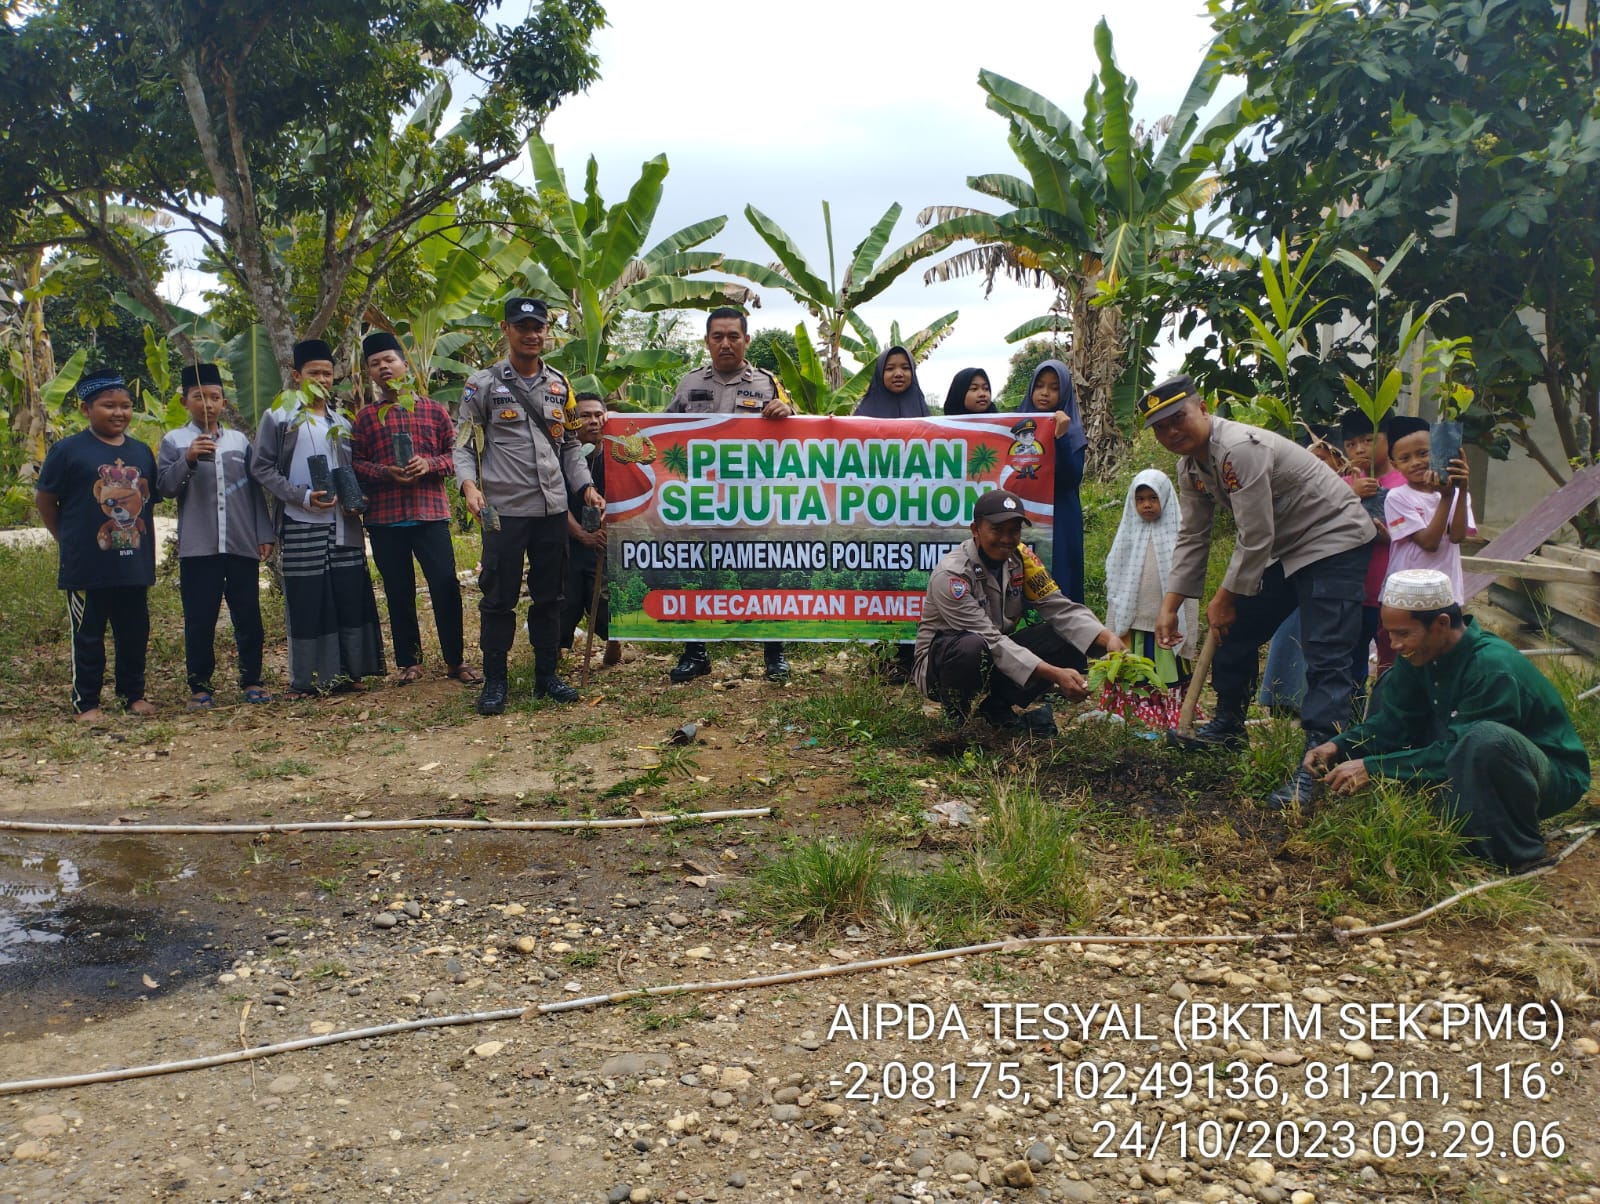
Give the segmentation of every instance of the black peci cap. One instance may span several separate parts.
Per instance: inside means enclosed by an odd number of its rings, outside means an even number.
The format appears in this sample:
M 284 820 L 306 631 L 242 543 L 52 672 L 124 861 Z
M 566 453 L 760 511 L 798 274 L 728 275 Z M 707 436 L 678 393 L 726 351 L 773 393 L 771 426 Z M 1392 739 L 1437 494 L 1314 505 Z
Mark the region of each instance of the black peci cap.
M 1029 526 L 1033 525 L 1031 520 L 1027 517 L 1022 499 L 1015 494 L 1005 490 L 993 490 L 982 495 L 975 504 L 973 513 L 974 521 L 982 519 L 997 523 L 1015 519 Z
M 185 364 L 181 371 L 181 388 L 184 393 L 198 386 L 211 386 L 222 387 L 223 383 L 218 365 L 214 363 L 199 363 L 197 364 Z
M 505 323 L 512 324 L 527 320 L 536 320 L 543 324 L 548 324 L 548 309 L 545 302 L 536 298 L 513 297 L 506 300 L 504 312 Z

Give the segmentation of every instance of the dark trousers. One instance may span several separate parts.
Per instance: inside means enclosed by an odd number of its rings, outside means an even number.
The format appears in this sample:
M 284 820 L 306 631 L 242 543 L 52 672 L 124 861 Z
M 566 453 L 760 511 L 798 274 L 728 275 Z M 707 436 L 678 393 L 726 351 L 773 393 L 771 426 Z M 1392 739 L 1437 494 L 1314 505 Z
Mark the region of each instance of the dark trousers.
M 105 633 L 108 622 L 115 641 L 114 683 L 116 694 L 129 704 L 144 698 L 146 657 L 150 628 L 147 586 L 127 586 L 67 592 L 73 661 L 72 702 L 76 714 L 99 708 L 106 666 Z
M 254 557 L 220 554 L 180 558 L 180 594 L 183 607 L 187 685 L 191 693 L 210 692 L 215 668 L 215 631 L 223 598 L 227 600 L 239 662 L 239 688 L 261 685 L 264 635 L 259 602 L 259 561 Z
M 989 695 L 982 705 L 984 709 L 1004 713 L 1014 706 L 1027 707 L 1051 688 L 1051 682 L 1040 680 L 1019 685 L 1004 674 L 994 672 L 984 637 L 975 633 L 938 631 L 929 650 L 927 678 L 928 694 L 964 713 L 970 708 L 971 700 L 987 686 Z M 1084 653 L 1067 642 L 1047 624 L 1040 623 L 1012 635 L 1011 640 L 1035 653 L 1040 659 L 1058 667 L 1085 670 L 1088 664 Z
M 463 608 L 448 522 L 440 520 L 406 526 L 374 525 L 367 527 L 374 562 L 383 581 L 387 601 L 396 665 L 402 669 L 422 663 L 422 644 L 416 608 L 414 564 L 420 566 L 429 591 L 443 660 L 449 668 L 463 663 Z
M 530 601 L 527 619 L 528 636 L 535 652 L 535 672 L 541 676 L 555 674 L 559 656 L 561 603 L 564 595 L 568 549 L 567 514 L 563 513 L 540 517 L 502 517 L 500 531 L 483 534 L 480 615 L 480 644 L 486 659 L 506 657 L 514 643 L 516 609 L 520 599 L 525 568 Z
M 1546 842 L 1540 831 L 1540 819 L 1556 815 L 1576 804 L 1578 799 L 1560 794 L 1548 756 L 1524 735 L 1505 725 L 1487 720 L 1469 725 L 1445 761 L 1451 784 L 1446 814 L 1460 819 L 1469 852 L 1507 868 L 1544 856 Z
M 570 545 L 567 583 L 561 609 L 561 648 L 573 647 L 575 630 L 578 624 L 585 620 L 592 602 L 599 561 L 595 550 Z M 608 591 L 603 587 L 596 616 L 594 636 L 599 639 L 609 639 L 609 604 Z
M 1370 668 L 1369 661 L 1369 649 L 1380 629 L 1381 607 L 1363 605 L 1361 611 L 1361 624 L 1357 643 L 1351 654 L 1352 710 L 1356 722 L 1365 717 Z
M 1268 567 L 1257 595 L 1237 598 L 1237 619 L 1217 647 L 1211 680 L 1218 698 L 1219 712 L 1243 714 L 1257 684 L 1259 650 L 1288 615 L 1298 609 L 1307 685 L 1301 708 L 1301 724 L 1310 742 L 1321 743 L 1347 724 L 1350 716 L 1352 651 L 1360 636 L 1368 546 L 1326 556 L 1286 578 L 1279 563 Z

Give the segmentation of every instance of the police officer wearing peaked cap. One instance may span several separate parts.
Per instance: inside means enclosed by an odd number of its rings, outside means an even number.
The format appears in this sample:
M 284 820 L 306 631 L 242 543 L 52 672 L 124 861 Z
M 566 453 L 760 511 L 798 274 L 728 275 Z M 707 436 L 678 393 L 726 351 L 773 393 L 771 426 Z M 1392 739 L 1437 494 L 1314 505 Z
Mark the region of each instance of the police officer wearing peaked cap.
M 1086 696 L 1087 651 L 1097 646 L 1107 652 L 1123 650 L 1122 643 L 1088 608 L 1066 596 L 1022 539 L 1023 527 L 1030 524 L 1022 499 L 1009 491 L 995 490 L 983 494 L 975 504 L 970 539 L 943 556 L 931 575 L 915 642 L 913 680 L 924 695 L 939 700 L 953 713 L 964 718 L 975 697 L 987 687 L 989 694 L 979 705 L 979 714 L 993 725 L 1054 734 L 1054 719 L 1047 705 L 1017 717 L 1012 707 L 1026 707 L 1053 687 L 1073 701 Z M 1018 624 L 1030 607 L 1041 620 L 1018 632 Z
M 1351 716 L 1351 654 L 1360 637 L 1365 575 L 1376 528 L 1357 497 L 1333 471 L 1308 450 L 1275 433 L 1210 415 L 1188 375 L 1165 381 L 1138 402 L 1138 414 L 1165 448 L 1176 455 L 1183 519 L 1155 635 L 1164 648 L 1181 642 L 1176 618 L 1181 604 L 1203 591 L 1215 509 L 1220 505 L 1233 513 L 1237 534 L 1227 573 L 1206 608 L 1207 623 L 1219 635 L 1211 678 L 1218 699 L 1215 718 L 1195 732 L 1197 740 L 1219 747 L 1242 747 L 1246 741 L 1245 714 L 1256 683 L 1259 650 L 1289 614 L 1299 611 L 1308 682 L 1300 713 L 1308 750 L 1332 738 Z M 1317 782 L 1303 767 L 1266 799 L 1269 808 L 1311 802 Z
M 739 414 L 783 420 L 794 412 L 779 382 L 769 371 L 750 364 L 744 357 L 750 342 L 746 314 L 734 307 L 721 307 L 708 314 L 705 343 L 712 360 L 709 366 L 683 376 L 665 413 L 674 414 Z M 676 684 L 710 673 L 712 664 L 706 643 L 689 642 L 668 678 Z M 765 675 L 771 681 L 784 681 L 791 673 L 782 642 L 775 641 L 764 644 Z
M 463 391 L 454 457 L 457 478 L 469 511 L 481 520 L 486 503 L 498 514 L 498 529 L 484 529 L 480 580 L 480 643 L 484 658 L 484 685 L 476 707 L 481 715 L 502 713 L 508 695 L 508 657 L 514 641 L 516 612 L 525 575 L 530 597 L 527 626 L 535 660 L 535 697 L 571 704 L 580 695 L 556 674 L 560 648 L 560 611 L 567 570 L 567 513 L 572 504 L 604 507 L 569 419 L 571 396 L 566 378 L 542 361 L 548 318 L 546 303 L 536 298 L 512 297 L 506 301 L 501 328 L 509 345 L 506 357 L 469 377 Z

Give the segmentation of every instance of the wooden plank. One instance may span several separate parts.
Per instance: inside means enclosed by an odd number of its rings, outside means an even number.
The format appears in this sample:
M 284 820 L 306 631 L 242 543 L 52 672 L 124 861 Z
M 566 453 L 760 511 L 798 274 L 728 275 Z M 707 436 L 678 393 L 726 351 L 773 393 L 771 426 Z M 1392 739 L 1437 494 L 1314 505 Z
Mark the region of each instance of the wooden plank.
M 1523 561 L 1511 561 L 1482 556 L 1463 556 L 1461 562 L 1464 570 L 1488 573 L 1497 577 L 1507 576 L 1523 580 L 1575 583 L 1593 588 L 1600 587 L 1600 574 L 1574 565 L 1547 562 L 1536 556 Z
M 1584 568 L 1592 572 L 1600 572 L 1600 551 L 1568 545 L 1547 543 L 1541 547 L 1538 554 L 1540 557 Z
M 1561 582 L 1541 582 L 1526 584 L 1525 589 L 1539 601 L 1552 610 L 1583 621 L 1600 628 L 1600 592 L 1593 588 Z
M 1575 474 L 1566 484 L 1544 499 L 1483 548 L 1483 555 L 1494 559 L 1521 561 L 1534 552 L 1580 511 L 1600 497 L 1600 465 L 1592 465 Z M 1470 573 L 1464 579 L 1464 597 L 1469 599 L 1489 585 L 1496 575 L 1490 573 Z
M 1495 605 L 1534 627 L 1546 629 L 1562 642 L 1582 651 L 1594 659 L 1600 659 L 1600 627 L 1565 614 L 1542 607 L 1519 590 L 1492 583 L 1488 593 L 1489 600 Z

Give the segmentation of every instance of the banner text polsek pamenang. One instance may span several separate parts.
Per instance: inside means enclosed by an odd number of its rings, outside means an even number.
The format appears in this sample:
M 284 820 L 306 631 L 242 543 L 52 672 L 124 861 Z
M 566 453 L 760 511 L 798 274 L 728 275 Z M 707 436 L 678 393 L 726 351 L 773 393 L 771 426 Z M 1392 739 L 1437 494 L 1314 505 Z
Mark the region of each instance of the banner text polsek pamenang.
M 611 638 L 626 640 L 912 640 L 930 571 L 949 549 L 967 538 L 976 498 L 997 487 L 1019 494 L 1035 526 L 1025 529 L 1025 541 L 1050 564 L 1054 452 L 1049 424 L 1041 432 L 1033 415 L 1001 414 L 904 420 L 827 417 L 613 415 L 605 431 Z

